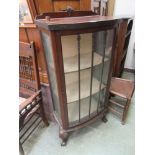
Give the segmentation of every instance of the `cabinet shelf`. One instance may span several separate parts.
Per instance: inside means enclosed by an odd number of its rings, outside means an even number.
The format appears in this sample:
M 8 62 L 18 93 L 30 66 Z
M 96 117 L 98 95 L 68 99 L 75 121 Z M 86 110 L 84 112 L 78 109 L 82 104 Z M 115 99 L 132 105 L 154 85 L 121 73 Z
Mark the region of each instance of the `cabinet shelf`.
M 64 72 L 67 73 L 78 71 L 78 55 L 74 55 L 76 56 L 67 57 L 69 58 L 64 58 Z M 87 69 L 91 67 L 91 53 L 83 53 L 82 55 L 81 53 L 80 60 L 80 70 Z M 93 66 L 95 66 L 102 63 L 102 56 L 98 55 L 100 54 L 94 53 L 94 59 Z M 109 60 L 107 59 L 109 58 L 104 58 L 105 61 Z
M 75 102 L 68 104 L 68 108 L 69 120 L 70 122 L 74 122 L 74 121 L 78 120 L 79 116 L 78 114 L 79 108 L 79 104 L 77 100 L 76 102 Z M 82 99 L 80 103 L 81 103 L 80 107 L 81 107 L 80 109 L 81 113 L 81 117 L 84 118 L 84 117 L 88 116 L 89 110 L 89 97 L 86 97 L 88 98 Z M 97 100 L 93 97 L 92 96 L 91 105 L 91 113 L 97 112 L 95 113 L 97 113 L 98 104 L 98 100 Z
M 66 87 L 67 99 L 67 103 L 69 103 L 74 102 L 79 100 L 79 95 L 77 89 L 78 91 L 78 81 L 77 76 L 78 78 L 78 72 L 73 72 L 75 73 L 66 74 L 65 78 L 66 80 Z M 83 99 L 90 96 L 90 84 L 91 80 L 90 75 L 90 69 L 86 69 L 88 70 L 82 71 L 84 73 L 81 73 L 80 84 L 81 89 L 80 92 L 80 96 L 81 94 L 80 98 Z M 98 92 L 99 92 L 100 83 L 96 78 L 92 78 L 92 95 Z M 106 86 L 103 84 L 101 84 L 101 89 L 105 88 Z

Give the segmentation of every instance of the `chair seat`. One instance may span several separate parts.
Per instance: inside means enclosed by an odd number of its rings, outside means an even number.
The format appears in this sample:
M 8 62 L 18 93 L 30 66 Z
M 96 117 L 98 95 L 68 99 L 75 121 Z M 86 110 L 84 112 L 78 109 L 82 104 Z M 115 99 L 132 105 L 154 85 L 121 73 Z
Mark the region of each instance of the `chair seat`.
M 134 89 L 134 82 L 126 79 L 114 78 L 114 76 L 111 80 L 110 91 L 111 93 L 119 96 L 124 98 L 131 99 Z

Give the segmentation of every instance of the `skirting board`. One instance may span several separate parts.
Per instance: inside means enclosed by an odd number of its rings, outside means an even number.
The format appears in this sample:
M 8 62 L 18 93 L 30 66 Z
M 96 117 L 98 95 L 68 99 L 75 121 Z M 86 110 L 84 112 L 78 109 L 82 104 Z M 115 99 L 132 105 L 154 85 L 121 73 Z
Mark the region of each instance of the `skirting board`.
M 136 74 L 135 73 L 135 69 L 124 68 L 124 71 L 132 73 Z

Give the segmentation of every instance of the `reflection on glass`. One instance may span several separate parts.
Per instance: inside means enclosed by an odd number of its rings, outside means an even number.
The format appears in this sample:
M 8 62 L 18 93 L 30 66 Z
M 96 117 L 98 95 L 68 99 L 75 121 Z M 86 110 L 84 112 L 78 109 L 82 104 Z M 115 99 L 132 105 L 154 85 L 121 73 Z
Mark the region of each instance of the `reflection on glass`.
M 26 0 L 19 0 L 19 22 L 22 23 L 32 23 L 33 22 L 32 19 L 28 6 L 28 5 Z
M 65 77 L 66 91 L 67 97 L 68 117 L 70 123 L 82 121 L 83 118 L 90 117 L 95 113 L 96 114 L 103 109 L 105 97 L 107 81 L 108 79 L 112 48 L 113 38 L 113 30 L 106 31 L 102 31 L 93 33 L 88 33 L 77 35 L 70 35 L 61 37 L 62 47 L 63 58 Z

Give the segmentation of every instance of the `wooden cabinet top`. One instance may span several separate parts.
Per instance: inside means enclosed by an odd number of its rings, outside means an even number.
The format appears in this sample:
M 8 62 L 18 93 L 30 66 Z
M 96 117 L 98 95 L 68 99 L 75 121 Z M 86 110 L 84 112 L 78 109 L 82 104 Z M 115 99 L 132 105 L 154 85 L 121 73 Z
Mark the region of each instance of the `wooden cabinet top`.
M 48 18 L 40 19 L 35 20 L 35 23 L 40 27 L 42 27 L 49 30 L 64 30 L 71 29 L 86 28 L 102 26 L 106 26 L 115 25 L 118 21 L 118 19 L 111 17 L 95 15 L 91 16 L 74 17 L 57 18 L 52 18 L 46 19 Z
M 49 30 L 66 30 L 75 29 L 90 28 L 104 26 L 109 26 L 117 24 L 119 21 L 129 19 L 129 17 L 118 17 L 106 16 L 96 15 L 94 12 L 90 11 L 76 11 L 69 9 L 66 11 L 59 12 L 55 12 L 43 13 L 43 14 L 36 17 L 35 22 L 38 26 Z

